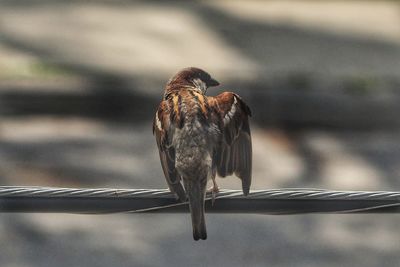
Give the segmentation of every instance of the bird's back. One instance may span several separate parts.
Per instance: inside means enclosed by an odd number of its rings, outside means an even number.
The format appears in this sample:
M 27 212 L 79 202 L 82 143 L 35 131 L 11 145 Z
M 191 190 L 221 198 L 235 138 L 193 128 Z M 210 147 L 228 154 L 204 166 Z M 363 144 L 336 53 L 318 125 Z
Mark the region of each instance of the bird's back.
M 184 89 L 177 93 L 170 95 L 167 99 L 169 108 L 173 122 L 171 130 L 171 143 L 175 150 L 176 158 L 176 167 L 182 171 L 194 173 L 203 172 L 205 167 L 210 167 L 212 163 L 211 160 L 214 147 L 218 138 L 218 133 L 217 126 L 212 123 L 209 119 L 213 115 L 208 105 L 207 97 L 193 90 L 188 89 Z

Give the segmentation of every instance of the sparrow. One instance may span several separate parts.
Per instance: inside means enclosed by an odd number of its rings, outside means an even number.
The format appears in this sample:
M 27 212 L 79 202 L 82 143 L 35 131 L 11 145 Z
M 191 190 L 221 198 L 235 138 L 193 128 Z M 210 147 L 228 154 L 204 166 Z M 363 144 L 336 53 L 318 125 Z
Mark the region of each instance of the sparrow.
M 207 181 L 212 180 L 213 184 L 212 190 L 214 200 L 216 194 L 219 190 L 215 180 L 217 173 L 221 178 L 234 174 L 241 179 L 243 194 L 248 195 L 251 183 L 252 161 L 252 147 L 249 123 L 250 109 L 237 94 L 230 92 L 224 92 L 214 97 L 205 95 L 209 87 L 218 86 L 219 82 L 211 77 L 208 73 L 201 69 L 193 67 L 189 67 L 180 71 L 167 82 L 163 98 L 155 114 L 153 125 L 153 134 L 155 135 L 162 167 L 170 191 L 175 194 L 180 201 L 184 202 L 188 199 L 192 222 L 194 240 L 207 239 L 205 220 L 205 198 L 207 190 Z

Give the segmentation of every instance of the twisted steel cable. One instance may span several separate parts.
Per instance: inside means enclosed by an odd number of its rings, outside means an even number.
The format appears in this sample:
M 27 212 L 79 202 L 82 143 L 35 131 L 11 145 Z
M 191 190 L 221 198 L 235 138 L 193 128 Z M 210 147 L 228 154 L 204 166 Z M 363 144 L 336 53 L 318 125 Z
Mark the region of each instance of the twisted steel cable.
M 188 205 L 177 201 L 174 195 L 170 193 L 168 189 L 111 189 L 107 188 L 91 189 L 13 186 L 0 186 L 0 212 L 52 212 L 85 213 L 145 212 L 188 212 Z M 248 196 L 244 196 L 240 190 L 222 190 L 217 194 L 215 203 L 206 202 L 206 211 L 213 213 L 242 213 L 275 214 L 324 213 L 375 213 L 379 212 L 392 213 L 400 213 L 400 192 L 376 191 L 335 191 L 319 189 L 299 188 L 301 189 L 285 189 L 253 190 Z M 207 199 L 211 200 L 211 194 L 207 194 Z

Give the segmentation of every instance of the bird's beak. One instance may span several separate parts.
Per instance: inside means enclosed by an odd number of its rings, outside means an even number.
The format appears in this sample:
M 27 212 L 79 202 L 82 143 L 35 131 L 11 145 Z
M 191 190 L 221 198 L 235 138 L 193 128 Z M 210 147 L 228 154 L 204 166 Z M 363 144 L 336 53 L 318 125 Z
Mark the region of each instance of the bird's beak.
M 211 87 L 220 85 L 220 83 L 216 80 L 212 78 L 211 78 L 208 83 L 208 86 Z

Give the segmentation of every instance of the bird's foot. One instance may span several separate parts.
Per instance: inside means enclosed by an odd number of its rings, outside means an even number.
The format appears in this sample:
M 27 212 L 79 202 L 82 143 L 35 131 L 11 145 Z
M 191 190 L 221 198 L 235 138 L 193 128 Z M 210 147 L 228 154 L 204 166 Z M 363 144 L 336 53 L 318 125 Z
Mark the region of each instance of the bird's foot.
M 212 195 L 212 205 L 213 207 L 216 198 L 216 194 L 219 192 L 219 188 L 215 182 L 214 185 L 207 190 L 207 193 L 211 193 Z

